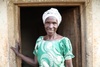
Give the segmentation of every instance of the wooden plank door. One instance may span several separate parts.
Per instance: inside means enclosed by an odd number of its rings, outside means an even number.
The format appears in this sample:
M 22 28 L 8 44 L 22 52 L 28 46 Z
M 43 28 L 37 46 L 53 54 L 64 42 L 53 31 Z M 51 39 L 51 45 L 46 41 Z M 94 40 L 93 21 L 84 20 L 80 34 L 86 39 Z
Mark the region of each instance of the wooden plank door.
M 73 67 L 82 67 L 82 61 L 81 46 L 81 34 L 80 23 L 80 19 L 79 8 L 77 7 L 68 7 L 70 8 L 65 8 L 61 10 L 61 15 L 62 13 L 63 18 L 62 22 L 58 30 L 58 34 L 59 33 L 64 36 L 68 37 L 71 41 L 73 49 L 73 54 L 74 52 L 75 58 L 73 60 Z

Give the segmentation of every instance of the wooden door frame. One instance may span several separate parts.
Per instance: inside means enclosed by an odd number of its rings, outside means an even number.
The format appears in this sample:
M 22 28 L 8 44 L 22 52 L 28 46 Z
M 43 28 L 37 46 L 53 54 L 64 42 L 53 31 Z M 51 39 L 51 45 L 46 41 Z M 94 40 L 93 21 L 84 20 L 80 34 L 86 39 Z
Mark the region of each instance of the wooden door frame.
M 85 12 L 83 11 L 85 6 L 84 7 L 84 2 L 76 2 L 78 3 L 74 2 L 36 2 L 28 3 L 20 2 L 22 3 L 17 2 L 13 3 L 14 5 L 14 11 L 15 15 L 14 16 L 14 20 L 16 25 L 15 26 L 15 31 L 17 31 L 17 34 L 15 34 L 16 39 L 20 42 L 21 42 L 21 40 L 20 35 L 21 37 L 20 30 L 20 7 L 34 7 L 47 6 L 79 6 L 80 8 L 80 14 L 81 28 L 81 41 L 82 55 L 82 67 L 86 67 L 85 64 L 86 66 L 86 62 L 85 53 L 86 55 L 85 50 L 85 44 L 84 46 L 85 42 L 84 38 L 85 40 L 85 34 L 84 36 L 85 32 L 84 34 L 85 28 L 85 23 L 84 25 L 85 21 L 84 22 L 85 18 Z M 17 60 L 17 67 L 21 67 L 20 64 L 21 66 L 21 61 L 18 57 Z

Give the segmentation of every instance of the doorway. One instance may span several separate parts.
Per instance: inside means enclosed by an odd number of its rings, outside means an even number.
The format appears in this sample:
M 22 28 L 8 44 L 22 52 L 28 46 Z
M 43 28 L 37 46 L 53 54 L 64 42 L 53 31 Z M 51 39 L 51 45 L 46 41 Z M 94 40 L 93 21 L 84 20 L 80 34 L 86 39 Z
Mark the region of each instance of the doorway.
M 76 67 L 82 67 L 82 58 L 81 47 L 82 49 L 81 44 L 81 30 L 80 13 L 79 6 L 61 6 L 63 7 L 59 6 L 55 7 L 56 6 L 49 6 L 47 7 L 20 7 L 20 22 L 21 26 L 20 24 L 21 36 L 21 42 L 22 46 L 21 44 L 22 49 L 21 50 L 23 54 L 32 58 L 33 58 L 33 54 L 32 54 L 34 49 L 35 43 L 37 38 L 42 35 L 42 36 L 46 34 L 46 32 L 45 32 L 42 20 L 42 16 L 43 12 L 52 7 L 57 8 L 61 14 L 62 16 L 62 22 L 59 27 L 57 31 L 59 34 L 67 37 L 71 40 L 73 49 L 73 54 L 74 52 L 75 58 L 73 60 L 73 66 Z M 22 60 L 22 65 L 20 66 L 25 67 L 33 67 L 29 65 L 23 61 Z

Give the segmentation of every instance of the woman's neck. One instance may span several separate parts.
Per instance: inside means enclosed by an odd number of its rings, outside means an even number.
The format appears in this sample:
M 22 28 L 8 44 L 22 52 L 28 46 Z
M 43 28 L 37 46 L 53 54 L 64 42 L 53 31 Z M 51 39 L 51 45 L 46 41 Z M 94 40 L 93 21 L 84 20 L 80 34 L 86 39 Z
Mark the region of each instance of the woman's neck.
M 58 34 L 56 33 L 52 35 L 47 35 L 45 36 L 45 40 L 53 40 L 57 39 Z

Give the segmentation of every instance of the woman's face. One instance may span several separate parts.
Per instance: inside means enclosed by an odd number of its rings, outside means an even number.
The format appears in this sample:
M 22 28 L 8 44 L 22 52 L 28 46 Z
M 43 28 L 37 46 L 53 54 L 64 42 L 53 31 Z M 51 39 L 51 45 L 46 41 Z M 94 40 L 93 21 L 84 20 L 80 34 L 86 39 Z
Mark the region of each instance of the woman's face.
M 52 35 L 56 33 L 58 27 L 58 23 L 56 18 L 52 16 L 48 17 L 45 21 L 45 24 L 44 25 L 47 35 Z

